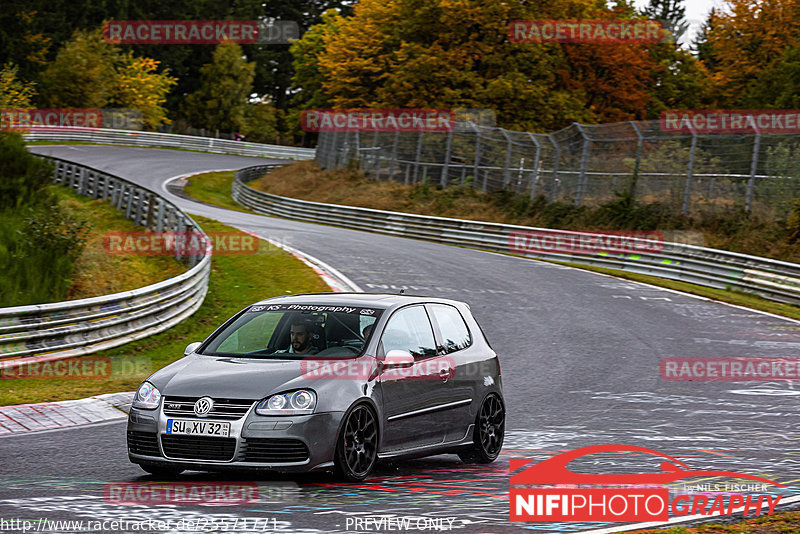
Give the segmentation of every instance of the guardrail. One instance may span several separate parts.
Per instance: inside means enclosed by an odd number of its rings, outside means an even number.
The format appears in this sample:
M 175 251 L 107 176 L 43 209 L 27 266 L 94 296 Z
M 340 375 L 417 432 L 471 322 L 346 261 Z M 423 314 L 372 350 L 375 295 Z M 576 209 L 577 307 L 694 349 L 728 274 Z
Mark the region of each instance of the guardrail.
M 155 231 L 200 232 L 205 254 L 187 254 L 176 247 L 175 257 L 190 266 L 185 273 L 167 280 L 138 289 L 115 294 L 71 301 L 4 308 L 0 308 L 0 369 L 14 367 L 33 361 L 47 361 L 87 354 L 107 349 L 166 330 L 193 314 L 201 306 L 207 291 L 210 270 L 211 242 L 196 223 L 176 206 L 155 193 L 126 180 L 95 169 L 55 158 L 48 158 L 56 164 L 54 182 L 68 186 L 80 194 L 96 199 L 107 199 L 136 224 Z
M 234 141 L 222 139 L 141 131 L 120 130 L 100 128 L 66 127 L 45 127 L 37 126 L 27 130 L 25 137 L 27 141 L 73 141 L 119 145 L 130 145 L 140 147 L 175 148 L 225 154 L 299 160 L 310 160 L 315 158 L 315 149 Z
M 259 213 L 413 238 L 492 251 L 603 267 L 686 282 L 719 289 L 733 289 L 754 293 L 765 298 L 783 303 L 800 304 L 800 265 L 792 263 L 686 244 L 664 242 L 657 252 L 648 252 L 653 243 L 644 239 L 632 239 L 634 253 L 601 252 L 594 254 L 525 252 L 529 236 L 545 234 L 553 236 L 551 242 L 560 239 L 565 242 L 577 237 L 600 238 L 602 234 L 595 234 L 429 216 L 313 202 L 277 196 L 253 189 L 244 183 L 260 177 L 278 164 L 245 168 L 237 172 L 232 185 L 232 197 L 240 204 Z

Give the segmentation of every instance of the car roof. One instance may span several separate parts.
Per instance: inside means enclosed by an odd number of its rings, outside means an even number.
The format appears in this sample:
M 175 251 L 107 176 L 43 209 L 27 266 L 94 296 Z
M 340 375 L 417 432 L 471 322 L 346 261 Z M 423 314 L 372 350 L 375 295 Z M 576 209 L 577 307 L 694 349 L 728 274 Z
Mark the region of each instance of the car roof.
M 373 293 L 336 292 L 334 293 L 312 293 L 274 297 L 256 303 L 263 304 L 268 302 L 272 304 L 292 304 L 296 303 L 313 304 L 321 304 L 335 306 L 349 306 L 383 308 L 395 307 L 415 303 L 424 303 L 428 302 L 465 305 L 464 302 L 447 299 L 416 295 Z

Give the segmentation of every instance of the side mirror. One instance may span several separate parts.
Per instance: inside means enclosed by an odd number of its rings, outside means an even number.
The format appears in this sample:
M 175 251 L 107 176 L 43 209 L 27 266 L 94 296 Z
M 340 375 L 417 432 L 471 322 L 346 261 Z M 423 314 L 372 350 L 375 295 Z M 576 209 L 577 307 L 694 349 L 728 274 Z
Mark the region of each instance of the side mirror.
M 394 349 L 396 350 L 390 350 L 386 355 L 383 361 L 383 367 L 389 369 L 410 367 L 414 365 L 415 361 L 413 356 L 407 351 Z
M 201 342 L 194 342 L 187 345 L 187 346 L 184 351 L 184 356 L 186 356 L 190 354 L 196 350 L 203 343 Z

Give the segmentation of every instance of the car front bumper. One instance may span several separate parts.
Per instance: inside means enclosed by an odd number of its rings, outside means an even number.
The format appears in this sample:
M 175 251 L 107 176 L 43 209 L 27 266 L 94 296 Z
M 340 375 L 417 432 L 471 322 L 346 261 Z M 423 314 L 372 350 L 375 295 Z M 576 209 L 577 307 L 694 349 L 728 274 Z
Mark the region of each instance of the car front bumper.
M 256 415 L 252 410 L 245 416 L 237 420 L 228 420 L 209 418 L 179 418 L 183 419 L 231 423 L 229 438 L 197 436 L 179 436 L 166 434 L 167 418 L 160 410 L 145 410 L 131 408 L 128 420 L 127 437 L 129 458 L 133 463 L 169 467 L 178 467 L 189 470 L 212 471 L 234 469 L 250 469 L 289 472 L 301 472 L 328 469 L 333 466 L 336 440 L 344 412 L 329 412 L 298 416 L 269 417 Z

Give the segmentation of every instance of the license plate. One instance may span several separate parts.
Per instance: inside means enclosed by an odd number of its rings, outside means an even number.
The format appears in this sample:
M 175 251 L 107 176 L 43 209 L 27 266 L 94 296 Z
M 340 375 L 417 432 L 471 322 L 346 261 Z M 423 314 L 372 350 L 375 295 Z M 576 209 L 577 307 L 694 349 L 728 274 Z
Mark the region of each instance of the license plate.
M 230 432 L 230 423 L 224 422 L 203 421 L 191 420 L 167 419 L 166 434 L 181 435 L 213 436 L 220 437 L 228 437 Z

